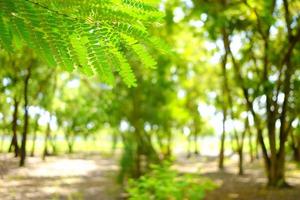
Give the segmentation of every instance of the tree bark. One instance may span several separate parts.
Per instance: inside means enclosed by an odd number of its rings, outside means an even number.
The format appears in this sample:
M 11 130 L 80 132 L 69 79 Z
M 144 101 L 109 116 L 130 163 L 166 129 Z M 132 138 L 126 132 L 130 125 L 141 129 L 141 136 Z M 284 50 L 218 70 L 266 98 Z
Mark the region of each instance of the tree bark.
M 29 82 L 31 75 L 31 68 L 33 63 L 30 63 L 30 65 L 27 70 L 27 74 L 24 81 L 24 118 L 24 124 L 22 138 L 21 147 L 21 151 L 20 166 L 24 166 L 25 165 L 26 153 L 26 146 L 28 130 L 29 121 L 28 104 L 28 92 Z
M 220 170 L 223 170 L 224 168 L 224 154 L 226 129 L 225 124 L 226 124 L 227 116 L 227 102 L 230 102 L 229 86 L 228 85 L 227 72 L 226 67 L 228 60 L 228 51 L 225 51 L 225 55 L 223 57 L 221 64 L 222 73 L 223 77 L 223 101 L 223 125 L 222 130 L 221 141 L 219 157 L 219 163 L 218 165 Z M 221 29 L 223 40 L 224 49 L 226 49 L 226 41 L 227 43 L 226 36 L 226 31 L 224 27 Z M 227 3 L 223 2 L 224 5 Z
M 194 135 L 194 153 L 195 155 L 199 155 L 198 139 L 198 135 L 196 132 Z
M 244 175 L 244 168 L 243 164 L 244 160 L 244 145 L 245 137 L 248 130 L 249 132 L 249 127 L 248 116 L 245 121 L 245 130 L 244 130 L 240 139 L 240 141 L 238 141 L 238 146 L 239 162 L 239 175 Z
M 166 157 L 169 158 L 172 156 L 172 134 L 171 130 L 167 129 L 167 134 L 168 132 L 167 139 L 167 152 Z
M 220 143 L 220 146 L 219 161 L 218 166 L 220 170 L 223 170 L 224 168 L 224 153 L 225 143 L 226 127 L 225 127 L 227 115 L 227 110 L 225 109 L 223 109 L 223 120 L 222 133 L 220 141 L 221 145 Z
M 251 163 L 254 161 L 255 155 L 254 157 L 254 152 L 252 140 L 252 132 L 249 127 L 248 134 L 249 134 L 248 137 L 249 153 L 250 155 L 250 161 Z
M 38 124 L 39 117 L 37 115 L 36 119 L 34 129 L 32 142 L 32 146 L 30 156 L 32 157 L 34 156 L 35 148 L 36 140 L 37 136 Z
M 44 143 L 44 147 L 42 159 L 44 160 L 47 158 L 45 157 L 49 155 L 48 146 L 48 141 L 50 136 L 51 128 L 50 126 L 51 116 L 48 122 L 46 131 Z
M 13 135 L 11 143 L 9 148 L 9 152 L 11 152 L 11 149 L 14 148 L 14 153 L 15 157 L 18 157 L 19 155 L 20 150 L 19 148 L 17 136 L 17 130 L 18 126 L 17 122 L 18 118 L 18 114 L 19 102 L 15 96 L 14 101 L 14 108 L 12 124 L 12 129 Z
M 291 146 L 293 153 L 294 160 L 297 162 L 300 162 L 300 136 L 299 132 L 297 135 L 297 133 L 295 134 L 292 128 L 290 135 L 291 139 Z
M 244 175 L 243 160 L 243 148 L 241 148 L 238 150 L 239 160 L 239 173 L 237 174 L 241 175 Z
M 140 88 L 136 88 L 132 90 L 131 89 L 131 93 L 135 98 L 134 97 L 132 101 L 133 107 L 132 113 L 131 111 L 129 119 L 130 124 L 134 127 L 134 131 L 133 134 L 134 138 L 137 143 L 137 146 L 136 151 L 134 156 L 135 158 L 134 164 L 135 168 L 133 171 L 133 176 L 136 178 L 140 177 L 145 171 L 145 170 L 149 168 L 150 164 L 157 162 L 158 162 L 159 158 L 157 153 L 153 146 L 151 139 L 151 135 L 148 135 L 146 131 L 145 133 L 143 121 L 141 120 L 142 116 L 141 109 L 140 105 L 143 103 L 141 98 L 141 94 Z
M 73 150 L 74 142 L 75 141 L 72 140 L 68 141 L 68 153 L 71 154 L 73 153 Z
M 52 136 L 50 142 L 52 149 L 52 151 L 53 155 L 57 155 L 56 140 L 56 136 Z
M 199 151 L 198 136 L 200 132 L 200 120 L 201 122 L 198 111 L 197 114 L 194 118 L 195 118 L 193 123 L 194 125 L 194 132 L 193 130 L 194 134 L 193 134 L 194 136 L 194 153 L 195 155 L 199 155 Z M 197 110 L 197 106 L 195 109 Z
M 296 162 L 300 162 L 300 146 L 297 146 L 297 147 L 293 149 L 294 159 Z
M 190 133 L 187 137 L 188 142 L 187 149 L 187 158 L 190 158 L 192 153 L 191 152 L 191 148 L 192 144 L 191 146 L 192 135 Z
M 288 185 L 285 180 L 285 176 L 284 161 L 283 161 L 280 159 L 278 159 L 277 162 L 273 162 L 271 161 L 269 169 L 267 170 L 268 178 L 268 186 L 271 187 L 284 187 Z
M 71 154 L 73 153 L 73 143 L 74 145 L 73 141 L 68 141 L 68 153 Z
M 259 142 L 258 135 L 256 136 L 255 145 L 255 157 L 257 161 L 260 157 L 259 152 Z

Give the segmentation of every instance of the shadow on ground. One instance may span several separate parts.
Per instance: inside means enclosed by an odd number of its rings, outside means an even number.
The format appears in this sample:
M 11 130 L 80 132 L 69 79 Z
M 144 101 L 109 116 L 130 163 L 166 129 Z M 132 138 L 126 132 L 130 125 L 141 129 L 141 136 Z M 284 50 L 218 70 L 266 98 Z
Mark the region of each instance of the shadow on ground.
M 12 155 L 7 155 L 0 157 L 1 174 L 0 181 L 0 199 L 3 200 L 115 200 L 120 199 L 121 193 L 121 188 L 116 182 L 116 178 L 118 171 L 118 167 L 117 158 L 92 153 L 88 154 L 84 153 L 65 156 L 50 157 L 44 162 L 39 158 L 29 158 L 27 166 L 23 168 L 17 168 L 18 162 Z M 300 170 L 293 164 L 289 163 L 287 166 L 287 180 L 293 187 L 289 189 L 275 190 L 270 190 L 265 187 L 266 181 L 261 161 L 252 163 L 245 162 L 245 175 L 241 176 L 236 175 L 238 170 L 235 157 L 228 159 L 225 164 L 226 168 L 222 173 L 218 171 L 216 158 L 200 156 L 194 157 L 187 159 L 186 156 L 179 155 L 174 167 L 182 173 L 191 173 L 197 176 L 202 176 L 210 178 L 218 185 L 218 189 L 208 193 L 205 200 L 230 200 L 234 199 L 243 200 L 296 200 L 300 199 Z
M 115 181 L 118 168 L 117 165 L 113 159 L 107 159 L 98 155 L 89 154 L 91 155 L 84 155 L 52 157 L 48 158 L 46 162 L 42 162 L 39 158 L 28 158 L 28 165 L 24 168 L 14 168 L 18 164 L 14 158 L 9 158 L 10 162 L 2 163 L 2 167 L 6 170 L 1 174 L 4 174 L 0 180 L 0 200 L 7 200 L 67 200 L 71 199 L 78 200 L 84 199 L 93 200 L 110 200 L 119 198 L 120 188 Z
M 218 171 L 217 158 L 209 157 L 195 157 L 186 161 L 186 157 L 182 156 L 178 158 L 178 164 L 174 166 L 180 171 L 187 173 L 201 174 L 201 176 L 207 177 L 213 180 L 218 185 L 218 189 L 208 193 L 206 196 L 205 200 L 260 200 L 300 200 L 300 171 L 296 164 L 288 163 L 286 167 L 287 168 L 286 172 L 287 182 L 293 187 L 284 189 L 271 189 L 266 187 L 267 180 L 264 173 L 263 163 L 258 161 L 251 163 L 245 161 L 245 175 L 241 176 L 237 175 L 238 170 L 237 159 L 233 157 L 226 161 L 224 171 Z

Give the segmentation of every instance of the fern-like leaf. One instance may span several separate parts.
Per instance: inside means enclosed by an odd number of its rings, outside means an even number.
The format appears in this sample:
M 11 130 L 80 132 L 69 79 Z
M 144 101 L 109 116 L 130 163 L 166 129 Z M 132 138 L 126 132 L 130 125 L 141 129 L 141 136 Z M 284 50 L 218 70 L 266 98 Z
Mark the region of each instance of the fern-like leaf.
M 49 2 L 48 0 L 0 0 L 0 46 L 9 51 L 13 50 L 13 45 L 16 41 L 20 41 L 35 50 L 37 54 L 51 66 L 60 66 L 69 71 L 71 71 L 75 69 L 87 75 L 98 74 L 101 80 L 108 84 L 114 84 L 114 72 L 118 72 L 124 81 L 129 87 L 136 86 L 136 79 L 126 56 L 126 51 L 133 51 L 141 61 L 144 66 L 150 68 L 155 68 L 156 62 L 148 52 L 145 45 L 166 51 L 163 45 L 151 36 L 148 32 L 148 27 L 155 22 L 159 22 L 163 17 L 162 13 L 157 10 L 155 4 L 140 0 L 53 0 Z

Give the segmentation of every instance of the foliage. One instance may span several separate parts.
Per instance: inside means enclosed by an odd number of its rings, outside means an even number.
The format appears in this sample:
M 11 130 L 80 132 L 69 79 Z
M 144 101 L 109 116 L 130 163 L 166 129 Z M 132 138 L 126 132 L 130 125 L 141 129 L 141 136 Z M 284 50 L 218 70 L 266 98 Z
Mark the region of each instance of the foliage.
M 156 37 L 151 36 L 148 32 L 150 25 L 161 20 L 164 15 L 156 9 L 154 1 L 147 2 L 132 0 L 92 0 L 86 1 L 76 0 L 72 0 L 63 1 L 57 0 L 49 2 L 44 0 L 0 0 L 0 5 L 1 9 L 0 14 L 0 45 L 9 52 L 13 51 L 14 46 L 19 46 L 25 44 L 32 48 L 49 66 L 59 66 L 69 71 L 76 69 L 84 74 L 91 75 L 95 73 L 99 74 L 102 81 L 108 84 L 114 84 L 114 72 L 118 72 L 128 86 L 136 86 L 136 80 L 126 56 L 128 51 L 132 52 L 139 58 L 145 67 L 151 68 L 155 67 L 156 63 L 146 48 L 147 46 L 157 48 L 163 51 L 167 49 L 166 45 Z
M 4 48 L 0 53 L 0 123 L 2 138 L 6 147 L 13 141 L 12 132 L 19 138 L 24 118 L 23 107 L 28 107 L 30 116 L 29 138 L 37 130 L 37 136 L 47 138 L 48 143 L 61 149 L 59 144 L 67 144 L 59 138 L 66 140 L 70 148 L 76 143 L 76 147 L 80 146 L 82 141 L 91 139 L 95 140 L 88 150 L 97 150 L 97 135 L 105 132 L 105 136 L 113 137 L 116 146 L 122 147 L 119 178 L 124 183 L 130 178 L 138 178 L 144 174 L 145 176 L 132 183 L 132 198 L 173 198 L 162 195 L 174 194 L 178 198 L 193 198 L 180 196 L 186 182 L 193 181 L 165 167 L 157 167 L 148 174 L 151 164 L 157 164 L 174 156 L 180 151 L 191 150 L 194 146 L 196 156 L 199 145 L 204 154 L 214 154 L 217 147 L 216 137 L 212 138 L 214 143 L 212 147 L 207 148 L 199 142 L 200 138 L 214 132 L 221 136 L 219 160 L 224 160 L 227 150 L 239 154 L 239 169 L 248 156 L 242 156 L 250 149 L 252 162 L 261 148 L 267 176 L 273 186 L 284 183 L 284 163 L 295 154 L 300 161 L 300 118 L 299 113 L 300 107 L 300 1 L 290 0 L 267 0 L 263 1 L 243 0 L 218 1 L 208 0 L 154 0 L 150 1 L 133 0 L 0 0 L 0 48 Z M 32 75 L 28 83 L 28 106 L 22 96 L 29 67 Z M 160 39 L 172 45 L 175 51 L 172 56 L 155 50 L 167 52 L 168 48 Z M 63 73 L 57 68 L 49 67 L 57 65 L 68 70 L 81 71 L 83 75 L 76 73 Z M 139 87 L 127 88 L 115 75 L 118 71 L 128 86 L 134 86 L 139 82 Z M 95 73 L 100 74 L 100 80 L 84 76 Z M 149 188 L 160 194 L 154 197 L 147 193 Z M 158 3 L 167 16 L 163 19 L 163 14 L 156 9 Z M 18 51 L 25 44 L 31 47 Z M 180 188 L 179 193 L 173 192 L 174 187 Z M 33 66 L 29 66 L 33 59 L 37 63 Z M 38 60 L 39 55 L 45 62 Z M 157 65 L 157 70 L 150 70 Z M 176 182 L 175 187 L 169 184 Z M 19 114 L 14 116 L 16 110 Z
M 152 166 L 152 171 L 147 174 L 136 180 L 130 180 L 127 190 L 129 194 L 129 199 L 134 200 L 138 200 L 142 199 L 147 200 L 153 199 L 158 200 L 168 200 L 172 199 L 181 200 L 185 199 L 194 200 L 200 200 L 204 198 L 206 192 L 215 189 L 216 185 L 208 179 L 201 178 L 190 175 L 180 175 L 176 171 L 171 169 L 169 163 L 165 163 L 161 166 L 157 165 Z

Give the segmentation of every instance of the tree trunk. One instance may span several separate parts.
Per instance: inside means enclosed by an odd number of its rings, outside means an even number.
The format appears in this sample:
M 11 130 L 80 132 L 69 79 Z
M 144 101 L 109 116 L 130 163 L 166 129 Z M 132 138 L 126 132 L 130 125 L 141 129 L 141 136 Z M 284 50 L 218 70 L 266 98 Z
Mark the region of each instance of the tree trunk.
M 255 142 L 255 156 L 256 160 L 258 160 L 260 156 L 259 155 L 259 139 L 257 135 Z
M 245 122 L 245 129 L 242 134 L 241 138 L 241 142 L 240 140 L 238 148 L 239 160 L 239 175 L 244 175 L 244 170 L 243 165 L 244 159 L 243 161 L 244 157 L 243 158 L 244 154 L 244 142 L 247 131 L 249 131 L 249 128 L 248 117 Z
M 227 49 L 226 47 L 228 42 L 227 39 L 227 35 L 226 31 L 224 27 L 221 28 L 221 29 L 224 48 L 226 50 L 224 55 L 221 61 L 221 66 L 223 78 L 223 86 L 222 90 L 223 100 L 223 119 L 222 130 L 221 141 L 219 157 L 219 162 L 218 166 L 220 170 L 223 170 L 224 168 L 224 154 L 225 144 L 226 130 L 227 110 L 227 105 L 225 104 L 229 103 L 231 105 L 230 91 L 229 88 L 227 76 L 227 71 L 226 66 L 228 62 L 228 58 L 229 54 Z
M 141 163 L 142 159 L 141 160 L 142 153 L 142 149 L 141 144 L 138 144 L 136 152 L 135 166 L 134 173 L 134 178 L 139 178 L 142 174 L 142 169 L 141 165 L 142 167 Z
M 237 174 L 241 175 L 244 175 L 243 160 L 243 148 L 241 148 L 238 150 L 239 160 L 239 173 Z
M 157 162 L 159 159 L 157 153 L 154 148 L 152 144 L 150 135 L 147 134 L 142 127 L 142 124 L 141 124 L 139 119 L 137 117 L 133 123 L 132 123 L 135 129 L 134 134 L 134 138 L 136 142 L 137 140 L 137 146 L 135 154 L 135 161 L 134 178 L 137 178 L 144 174 L 147 169 L 149 169 L 150 165 L 151 164 Z
M 52 149 L 52 151 L 53 155 L 57 155 L 56 140 L 56 136 L 52 136 L 50 141 Z
M 68 148 L 68 153 L 71 154 L 75 151 L 73 151 L 74 149 L 73 150 L 75 138 L 74 136 L 68 136 L 66 137 Z
M 3 132 L 3 135 L 1 137 L 1 141 L 0 152 L 3 152 L 4 141 L 5 139 L 5 135 Z
M 73 153 L 73 142 L 68 142 L 68 153 L 71 154 Z
M 37 136 L 38 124 L 39 117 L 37 115 L 34 128 L 33 136 L 32 145 L 30 156 L 33 157 L 34 156 L 35 148 L 36 140 Z
M 300 162 L 300 146 L 297 146 L 297 147 L 293 149 L 294 159 L 296 162 Z
M 295 136 L 291 134 L 292 139 L 293 137 L 292 142 L 292 147 L 294 159 L 296 162 L 300 162 L 300 135 Z
M 226 129 L 225 125 L 227 116 L 227 110 L 225 109 L 223 109 L 223 121 L 222 132 L 220 144 L 219 162 L 218 166 L 220 170 L 223 170 L 224 168 L 224 155 L 225 141 Z
M 194 153 L 195 155 L 199 155 L 198 139 L 198 137 L 197 133 L 194 133 Z
M 268 179 L 268 186 L 271 187 L 283 187 L 287 186 L 287 182 L 286 184 L 285 180 L 284 171 L 285 173 L 284 166 L 284 160 L 278 158 L 276 162 L 270 162 L 270 166 L 268 170 L 267 169 Z
M 51 116 L 47 125 L 46 133 L 44 143 L 44 147 L 42 159 L 44 160 L 47 158 L 45 157 L 49 155 L 48 146 L 48 142 L 50 135 L 50 130 L 51 132 L 50 126 Z
M 28 130 L 29 121 L 28 104 L 28 92 L 29 80 L 31 76 L 31 66 L 29 66 L 27 72 L 27 74 L 24 81 L 24 118 L 24 124 L 22 138 L 21 147 L 21 151 L 20 166 L 24 166 L 25 165 L 26 153 L 26 146 Z M 30 65 L 32 64 L 31 62 Z
M 188 139 L 187 153 L 187 158 L 190 158 L 191 156 L 191 139 L 192 141 L 191 137 L 193 136 L 189 135 L 188 136 L 187 140 Z
M 254 160 L 254 151 L 252 141 L 252 132 L 249 128 L 248 134 L 249 132 L 249 136 L 248 140 L 249 148 L 250 160 L 251 164 Z
M 166 153 L 167 158 L 170 158 L 172 155 L 172 135 L 171 130 L 167 129 L 168 134 L 167 139 L 167 155 Z
M 140 89 L 142 89 L 138 87 L 130 91 L 131 95 L 135 97 L 132 100 L 133 109 L 132 109 L 130 114 L 129 119 L 130 124 L 134 127 L 133 136 L 134 139 L 137 145 L 137 146 L 134 150 L 133 155 L 134 159 L 133 170 L 131 170 L 132 175 L 136 178 L 140 177 L 150 166 L 150 164 L 157 162 L 159 160 L 159 156 L 158 155 L 152 144 L 151 137 L 151 135 L 148 135 L 146 131 L 145 133 L 144 127 L 144 123 L 142 120 L 141 106 L 139 106 L 143 103 L 143 99 L 141 99 L 141 93 Z
M 293 153 L 294 160 L 297 162 L 300 162 L 300 134 L 298 133 L 295 134 L 293 129 L 292 129 L 290 134 L 291 140 L 291 146 Z
M 13 135 L 11 143 L 9 148 L 9 152 L 11 152 L 11 149 L 14 148 L 14 152 L 16 158 L 17 157 L 19 156 L 19 151 L 20 151 L 18 143 L 17 134 L 17 130 L 18 126 L 17 122 L 18 118 L 18 114 L 19 102 L 16 98 L 15 96 L 14 101 L 14 110 L 13 114 L 12 127 Z

